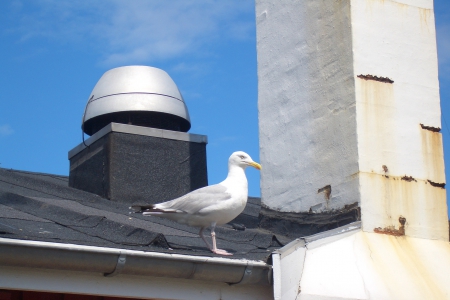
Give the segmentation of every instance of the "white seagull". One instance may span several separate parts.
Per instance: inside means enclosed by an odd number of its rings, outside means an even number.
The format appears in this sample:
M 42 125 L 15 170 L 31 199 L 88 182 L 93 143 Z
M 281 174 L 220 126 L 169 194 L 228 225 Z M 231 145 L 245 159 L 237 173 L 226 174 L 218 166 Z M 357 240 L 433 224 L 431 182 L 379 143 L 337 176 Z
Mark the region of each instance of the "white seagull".
M 142 213 L 144 215 L 153 215 L 173 220 L 179 223 L 200 228 L 199 234 L 208 247 L 213 253 L 221 255 L 233 255 L 225 250 L 217 248 L 215 233 L 215 226 L 226 224 L 238 216 L 244 209 L 246 205 L 248 196 L 248 182 L 245 174 L 245 170 L 249 165 L 259 170 L 261 169 L 261 165 L 253 161 L 251 157 L 246 153 L 241 151 L 236 151 L 230 157 L 228 163 L 228 175 L 226 179 L 218 184 L 204 187 L 193 191 L 183 196 L 163 203 L 146 205 L 135 205 L 130 208 L 135 210 L 136 213 Z M 209 244 L 203 234 L 204 229 L 211 226 L 212 248 Z

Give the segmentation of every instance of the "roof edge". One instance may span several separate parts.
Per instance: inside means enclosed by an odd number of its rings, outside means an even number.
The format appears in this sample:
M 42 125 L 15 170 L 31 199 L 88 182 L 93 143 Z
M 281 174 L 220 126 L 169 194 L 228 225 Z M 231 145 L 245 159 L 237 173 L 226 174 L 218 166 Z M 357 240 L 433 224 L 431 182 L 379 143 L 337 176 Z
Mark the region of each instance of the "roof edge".
M 356 221 L 334 229 L 328 230 L 323 232 L 308 236 L 298 238 L 292 241 L 283 247 L 274 251 L 273 254 L 278 254 L 284 257 L 288 255 L 300 247 L 306 247 L 309 243 L 325 238 L 335 236 L 352 231 L 361 229 L 361 221 Z
M 255 261 L 242 259 L 238 260 L 217 257 L 197 256 L 151 252 L 102 247 L 34 241 L 19 240 L 4 238 L 0 238 L 0 265 L 49 269 L 95 272 L 99 272 L 107 276 L 114 276 L 119 274 L 178 278 L 220 282 L 232 284 L 250 284 L 271 285 L 270 275 L 272 266 L 261 261 Z

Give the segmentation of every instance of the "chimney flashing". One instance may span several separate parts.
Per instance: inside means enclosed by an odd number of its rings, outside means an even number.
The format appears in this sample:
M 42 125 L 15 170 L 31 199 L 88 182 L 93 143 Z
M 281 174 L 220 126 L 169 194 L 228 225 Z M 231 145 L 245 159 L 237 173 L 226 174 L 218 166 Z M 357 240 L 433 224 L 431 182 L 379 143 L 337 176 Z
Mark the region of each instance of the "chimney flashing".
M 85 144 L 81 143 L 72 149 L 68 153 L 68 159 L 70 159 L 85 149 L 87 144 L 88 147 L 98 140 L 106 135 L 111 132 L 115 132 L 131 134 L 161 138 L 182 141 L 207 144 L 208 140 L 206 135 L 193 134 L 175 131 L 153 128 L 132 125 L 116 123 L 111 123 L 106 126 L 94 134 L 89 138 L 85 140 Z

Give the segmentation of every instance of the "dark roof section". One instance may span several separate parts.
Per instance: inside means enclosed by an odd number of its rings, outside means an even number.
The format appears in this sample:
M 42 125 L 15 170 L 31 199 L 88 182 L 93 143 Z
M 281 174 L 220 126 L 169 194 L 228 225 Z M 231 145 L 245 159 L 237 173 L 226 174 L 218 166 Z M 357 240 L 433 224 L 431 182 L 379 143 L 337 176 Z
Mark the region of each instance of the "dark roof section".
M 110 201 L 90 193 L 68 187 L 68 178 L 63 176 L 4 169 L 0 167 L 0 237 L 15 239 L 98 246 L 134 250 L 192 255 L 215 256 L 206 247 L 198 235 L 198 229 L 157 217 L 145 217 L 139 214 L 129 214 L 128 205 Z M 260 199 L 250 197 L 245 211 L 229 224 L 216 228 L 219 247 L 235 253 L 230 259 L 242 259 L 267 261 L 272 251 L 279 248 L 290 241 L 286 238 L 257 228 L 260 205 Z

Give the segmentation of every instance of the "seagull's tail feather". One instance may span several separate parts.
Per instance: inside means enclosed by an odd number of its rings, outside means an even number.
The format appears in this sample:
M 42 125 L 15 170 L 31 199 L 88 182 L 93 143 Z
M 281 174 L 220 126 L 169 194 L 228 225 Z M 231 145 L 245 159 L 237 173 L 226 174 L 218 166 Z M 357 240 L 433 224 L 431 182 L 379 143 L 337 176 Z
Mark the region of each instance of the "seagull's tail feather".
M 152 204 L 148 205 L 134 205 L 129 207 L 129 209 L 134 210 L 134 213 L 141 213 L 148 210 L 152 210 L 154 207 L 154 205 Z
M 149 204 L 151 205 L 134 205 L 129 208 L 133 210 L 134 210 L 135 213 L 141 213 L 144 215 L 158 215 L 168 213 L 174 213 L 178 212 L 177 210 L 173 209 L 165 209 L 157 207 L 157 205 L 153 204 Z

